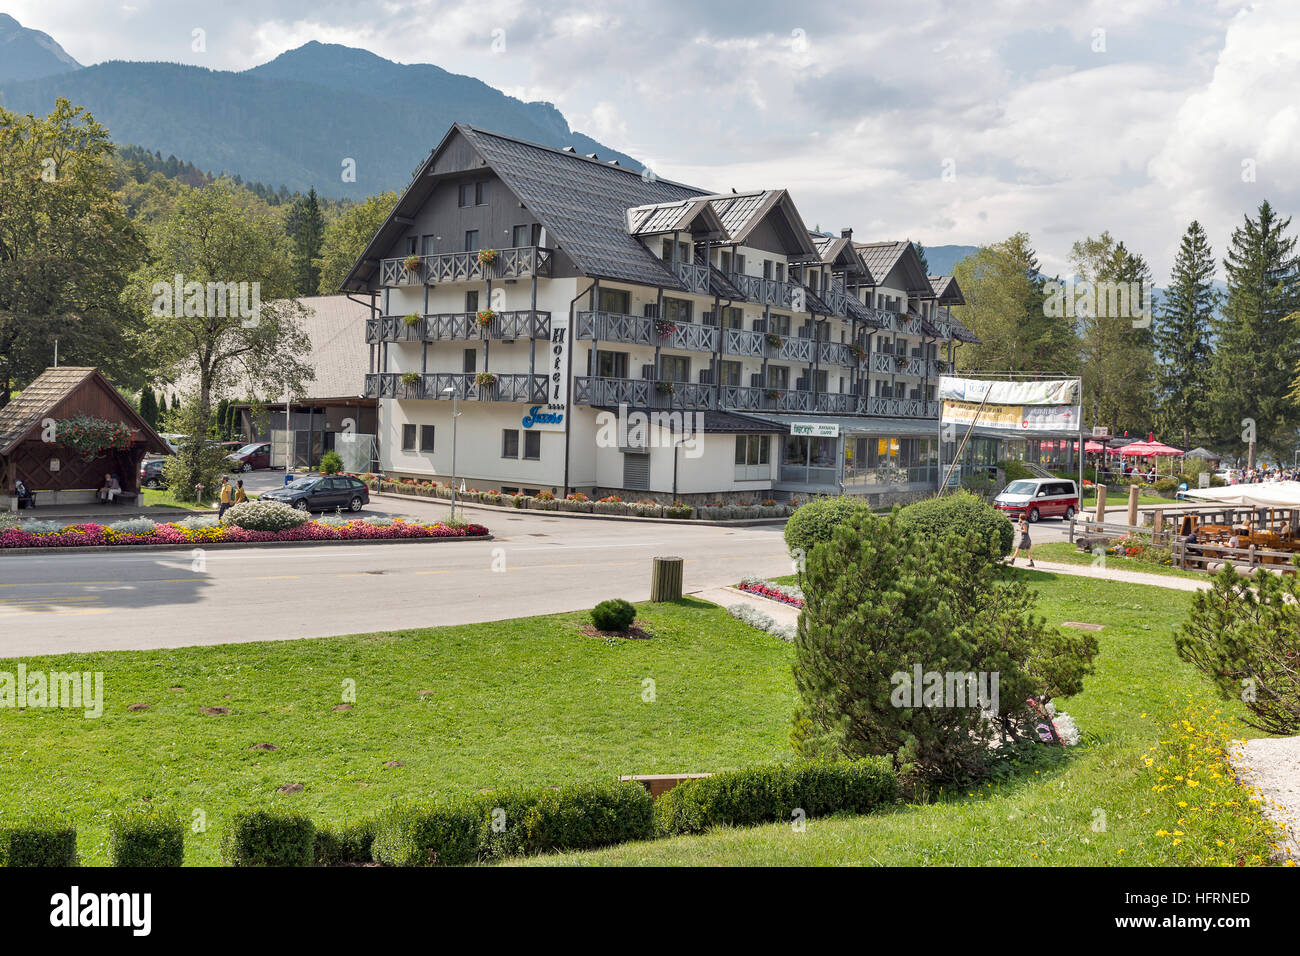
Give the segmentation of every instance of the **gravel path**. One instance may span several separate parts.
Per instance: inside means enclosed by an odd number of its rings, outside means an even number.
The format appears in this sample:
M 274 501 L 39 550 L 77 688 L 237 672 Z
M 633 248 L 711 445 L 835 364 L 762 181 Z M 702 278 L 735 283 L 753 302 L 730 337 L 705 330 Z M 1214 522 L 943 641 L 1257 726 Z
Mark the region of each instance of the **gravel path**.
M 1263 799 L 1262 812 L 1287 828 L 1288 834 L 1287 844 L 1292 858 L 1300 861 L 1300 735 L 1286 738 L 1264 738 L 1240 742 L 1230 755 L 1242 781 L 1258 788 Z

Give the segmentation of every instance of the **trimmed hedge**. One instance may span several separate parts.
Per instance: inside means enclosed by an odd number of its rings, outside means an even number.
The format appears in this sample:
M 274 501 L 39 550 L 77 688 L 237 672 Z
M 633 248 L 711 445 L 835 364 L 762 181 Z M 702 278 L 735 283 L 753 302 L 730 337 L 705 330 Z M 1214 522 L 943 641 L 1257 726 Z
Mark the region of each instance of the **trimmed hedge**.
M 221 859 L 225 865 L 242 867 L 265 866 L 312 866 L 315 857 L 316 829 L 311 820 L 303 814 L 292 812 L 259 810 L 236 814 L 229 822 L 223 835 L 221 847 Z
M 612 785 L 576 785 L 553 790 L 501 791 L 442 803 L 392 807 L 379 816 L 373 844 L 374 860 L 396 866 L 460 865 L 512 856 L 596 848 L 655 836 L 653 800 L 640 784 L 624 783 Z
M 821 761 L 789 766 L 769 766 L 717 773 L 709 777 L 684 781 L 660 797 L 655 807 L 658 830 L 665 835 L 699 833 L 716 826 L 746 826 L 790 820 L 795 809 L 801 809 L 809 818 L 839 812 L 864 814 L 897 801 L 899 785 L 887 759 L 869 758 L 850 762 Z
M 325 828 L 318 828 L 315 835 L 314 854 L 314 863 L 319 866 L 333 866 L 355 863 L 367 863 L 373 861 L 372 848 L 375 832 L 375 821 L 368 820 L 344 827 L 337 831 Z
M 798 507 L 787 521 L 784 531 L 785 540 L 791 553 L 802 551 L 806 555 L 818 544 L 830 540 L 836 527 L 856 513 L 869 507 L 866 498 L 858 496 L 840 496 L 814 499 Z
M 110 822 L 109 857 L 112 866 L 141 867 L 179 867 L 183 864 L 185 825 L 179 816 L 142 808 L 114 815 Z
M 963 535 L 975 533 L 986 539 L 997 556 L 1004 557 L 1011 553 L 1014 535 L 1014 525 L 1002 512 L 969 492 L 962 490 L 916 502 L 900 509 L 897 514 L 900 527 L 913 529 L 936 543 L 952 533 Z
M 77 865 L 76 827 L 61 818 L 37 818 L 11 825 L 0 826 L 0 867 L 60 867 Z

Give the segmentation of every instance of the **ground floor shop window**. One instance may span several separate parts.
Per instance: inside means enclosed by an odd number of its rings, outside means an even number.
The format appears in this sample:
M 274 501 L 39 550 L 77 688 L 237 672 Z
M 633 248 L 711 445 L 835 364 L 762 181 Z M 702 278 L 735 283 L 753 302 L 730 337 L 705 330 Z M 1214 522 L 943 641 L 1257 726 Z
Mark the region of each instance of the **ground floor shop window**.
M 737 435 L 735 454 L 735 480 L 764 480 L 770 477 L 770 435 Z

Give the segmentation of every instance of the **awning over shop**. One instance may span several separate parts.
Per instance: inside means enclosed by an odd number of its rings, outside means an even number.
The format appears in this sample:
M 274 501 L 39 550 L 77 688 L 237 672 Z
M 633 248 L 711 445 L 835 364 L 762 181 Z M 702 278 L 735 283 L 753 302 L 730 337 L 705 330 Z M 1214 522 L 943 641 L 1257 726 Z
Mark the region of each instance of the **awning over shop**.
M 842 416 L 779 414 L 764 411 L 761 420 L 779 423 L 787 427 L 792 424 L 838 424 L 841 435 L 855 435 L 859 434 L 904 437 L 918 437 L 937 438 L 939 427 L 937 421 L 884 418 L 870 418 L 858 416 Z
M 1189 489 L 1183 493 L 1189 498 L 1232 506 L 1259 507 L 1300 508 L 1300 481 L 1279 481 L 1242 484 L 1221 487 Z

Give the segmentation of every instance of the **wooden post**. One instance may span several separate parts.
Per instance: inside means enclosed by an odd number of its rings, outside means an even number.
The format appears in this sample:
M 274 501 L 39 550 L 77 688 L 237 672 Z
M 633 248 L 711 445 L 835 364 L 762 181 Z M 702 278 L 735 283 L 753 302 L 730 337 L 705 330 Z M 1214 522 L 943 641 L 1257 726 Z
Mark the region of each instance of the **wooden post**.
M 1134 484 L 1129 487 L 1128 516 L 1128 524 L 1131 526 L 1137 526 L 1138 510 L 1138 501 L 1140 489 L 1138 485 Z
M 1163 535 L 1164 515 L 1164 508 L 1157 508 L 1153 514 L 1153 535 L 1152 540 L 1153 544 L 1158 546 L 1160 537 Z
M 683 594 L 683 569 L 684 563 L 682 557 L 654 557 L 652 567 L 651 602 L 664 602 L 680 600 Z
M 1106 485 L 1098 483 L 1095 486 L 1097 497 L 1094 520 L 1099 524 L 1104 521 L 1105 516 L 1107 489 Z

